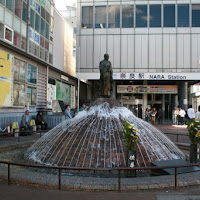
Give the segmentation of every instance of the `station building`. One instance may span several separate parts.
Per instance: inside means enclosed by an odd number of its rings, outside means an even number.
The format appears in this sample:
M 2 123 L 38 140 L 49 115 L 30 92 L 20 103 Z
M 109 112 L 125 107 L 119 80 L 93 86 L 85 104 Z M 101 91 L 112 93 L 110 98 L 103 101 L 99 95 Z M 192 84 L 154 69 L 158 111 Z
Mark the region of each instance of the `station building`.
M 81 79 L 87 80 L 90 85 L 90 91 L 89 98 L 93 101 L 99 94 L 99 62 L 102 60 L 105 53 L 109 54 L 113 69 L 114 87 L 114 96 L 125 106 L 134 111 L 138 117 L 144 118 L 145 109 L 154 107 L 163 109 L 165 118 L 171 119 L 172 110 L 179 105 L 186 110 L 189 104 L 193 104 L 196 110 L 199 104 L 197 91 L 191 90 L 192 86 L 199 82 L 200 76 L 200 2 L 197 0 L 109 0 L 79 0 L 77 4 L 77 19 L 77 60 L 81 60 L 77 64 L 77 71 Z

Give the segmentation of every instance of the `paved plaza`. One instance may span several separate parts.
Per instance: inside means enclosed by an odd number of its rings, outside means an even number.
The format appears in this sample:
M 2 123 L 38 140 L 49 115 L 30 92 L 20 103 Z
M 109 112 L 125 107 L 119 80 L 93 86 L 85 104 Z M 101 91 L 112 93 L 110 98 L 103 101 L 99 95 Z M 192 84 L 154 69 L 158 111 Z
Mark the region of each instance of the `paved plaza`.
M 112 190 L 117 190 L 118 185 L 118 181 L 117 177 L 111 178 L 88 177 L 68 176 L 62 176 L 62 191 L 57 191 L 58 175 L 45 173 L 41 177 L 41 173 L 36 173 L 32 171 L 26 171 L 26 169 L 19 169 L 16 167 L 11 167 L 11 175 L 12 185 L 8 186 L 5 182 L 7 175 L 7 168 L 0 166 L 0 177 L 4 180 L 0 185 L 1 199 L 28 199 L 25 197 L 29 196 L 29 199 L 72 199 L 108 199 L 112 198 L 117 199 L 150 199 L 165 200 L 171 199 L 180 200 L 178 199 L 186 200 L 193 199 L 195 200 L 200 199 L 200 178 L 200 172 L 196 172 L 178 175 L 178 190 L 174 191 L 174 175 L 151 177 L 122 178 L 121 185 L 122 192 L 119 193 Z M 25 146 L 30 144 L 38 139 L 40 135 L 38 132 L 37 134 L 30 136 L 20 137 L 20 143 L 16 138 L 10 137 L 4 138 L 0 138 L 0 148 L 6 148 L 10 146 L 24 145 Z M 155 126 L 167 135 L 174 133 L 179 135 L 179 142 L 189 144 L 186 140 L 187 131 L 186 126 L 160 125 Z M 31 182 L 38 187 L 21 186 L 26 180 Z M 45 189 L 48 186 L 54 189 Z M 66 191 L 65 189 L 69 190 L 71 191 Z M 177 139 L 176 135 L 175 139 Z

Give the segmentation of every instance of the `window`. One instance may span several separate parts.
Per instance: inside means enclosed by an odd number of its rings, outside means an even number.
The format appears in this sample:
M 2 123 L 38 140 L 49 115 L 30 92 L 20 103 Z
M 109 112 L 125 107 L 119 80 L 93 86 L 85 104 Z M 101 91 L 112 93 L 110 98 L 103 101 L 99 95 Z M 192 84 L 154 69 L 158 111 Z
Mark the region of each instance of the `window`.
M 36 105 L 37 95 L 37 89 L 33 87 L 29 87 L 28 85 L 27 90 L 27 101 L 29 104 L 30 105 Z
M 45 53 L 43 48 L 40 48 L 40 58 L 44 60 L 45 58 Z
M 53 64 L 53 57 L 52 54 L 50 59 L 49 56 L 49 52 L 47 51 L 45 51 L 45 61 L 48 62 L 48 59 L 51 64 Z M 52 62 L 52 63 L 51 63 L 51 62 Z
M 35 44 L 34 53 L 35 56 L 39 57 L 39 50 L 40 50 L 39 46 Z
M 189 27 L 189 5 L 187 4 L 185 5 L 178 5 L 178 27 Z
M 6 6 L 10 11 L 14 12 L 14 1 L 12 0 L 6 0 Z
M 125 28 L 132 28 L 134 26 L 133 23 L 133 17 L 134 19 L 133 13 L 134 9 L 132 5 L 128 6 L 123 6 L 122 9 L 122 27 Z
M 49 42 L 47 41 L 45 41 L 45 49 L 48 50 L 49 50 Z
M 46 39 L 50 40 L 49 39 L 49 25 L 50 24 L 46 23 L 46 29 L 45 33 L 46 31 L 45 35 Z
M 109 6 L 108 15 L 108 28 L 120 28 L 120 6 Z
M 20 84 L 14 83 L 13 86 L 13 105 L 16 106 L 24 106 L 25 104 L 25 86 L 24 84 Z
M 19 47 L 20 47 L 20 41 L 21 37 L 20 34 L 19 34 L 16 32 L 14 32 L 14 45 L 15 45 Z
M 33 29 L 34 28 L 35 20 L 35 13 L 32 8 L 30 11 L 30 25 Z
M 82 27 L 85 28 L 93 28 L 93 7 L 91 6 L 84 6 L 86 7 L 82 7 Z
M 53 64 L 53 55 L 51 54 L 49 54 L 49 63 L 52 64 Z M 45 58 L 46 56 L 46 51 L 45 53 Z M 46 62 L 46 57 L 45 60 Z
M 34 66 L 30 64 L 28 64 L 27 78 L 27 82 L 29 83 L 36 84 L 37 82 L 37 67 Z
M 26 48 L 26 38 L 22 36 L 21 39 L 21 49 L 25 50 Z
M 22 4 L 21 0 L 15 0 L 15 15 L 19 17 L 20 19 L 21 17 L 21 10 Z
M 45 20 L 45 10 L 41 5 L 41 15 Z
M 96 6 L 95 9 L 95 28 L 106 28 L 106 6 Z
M 44 47 L 45 46 L 44 43 L 44 38 L 42 37 L 40 37 L 40 46 Z
M 40 30 L 42 35 L 45 36 L 45 32 L 46 28 L 45 30 L 45 24 L 46 24 L 44 20 L 41 18 L 41 26 Z
M 2 38 L 3 40 L 4 36 L 4 26 L 1 22 L 0 25 L 0 38 Z
M 13 30 L 12 30 L 5 26 L 5 38 L 4 39 L 12 43 L 13 43 Z
M 4 5 L 5 5 L 5 0 L 0 0 L 0 3 Z
M 147 5 L 136 5 L 136 27 L 147 27 Z
M 28 16 L 27 9 L 27 5 L 23 0 L 23 5 L 22 16 L 22 20 L 25 22 L 27 22 L 27 14 Z
M 164 5 L 164 27 L 175 27 L 175 5 Z
M 161 27 L 161 5 L 150 5 L 150 15 L 149 19 L 150 23 L 150 27 Z
M 34 46 L 35 44 L 31 41 L 29 41 L 29 53 L 34 54 Z
M 35 14 L 35 30 L 38 32 L 40 32 L 40 16 L 37 14 Z
M 50 15 L 46 10 L 46 23 L 47 21 L 50 25 Z
M 200 4 L 193 4 L 192 7 L 192 27 L 200 27 Z

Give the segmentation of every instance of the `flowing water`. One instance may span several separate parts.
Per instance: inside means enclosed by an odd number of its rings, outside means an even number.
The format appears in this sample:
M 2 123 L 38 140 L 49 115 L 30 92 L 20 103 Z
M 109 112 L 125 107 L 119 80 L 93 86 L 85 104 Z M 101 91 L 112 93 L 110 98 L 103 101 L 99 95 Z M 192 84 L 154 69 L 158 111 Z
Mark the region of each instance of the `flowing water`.
M 124 140 L 124 137 L 120 131 L 123 127 L 121 122 L 125 119 L 140 131 L 138 133 L 139 139 L 137 145 L 137 166 L 149 166 L 150 163 L 154 161 L 181 159 L 179 158 L 185 159 L 184 154 L 178 149 L 174 143 L 170 140 L 159 130 L 150 124 L 141 119 L 137 118 L 131 111 L 126 108 L 121 106 L 115 99 L 101 99 L 96 100 L 90 108 L 79 113 L 75 118 L 64 121 L 51 130 L 30 147 L 26 153 L 26 158 L 42 164 L 58 166 L 81 167 L 110 168 L 126 166 L 126 152 Z

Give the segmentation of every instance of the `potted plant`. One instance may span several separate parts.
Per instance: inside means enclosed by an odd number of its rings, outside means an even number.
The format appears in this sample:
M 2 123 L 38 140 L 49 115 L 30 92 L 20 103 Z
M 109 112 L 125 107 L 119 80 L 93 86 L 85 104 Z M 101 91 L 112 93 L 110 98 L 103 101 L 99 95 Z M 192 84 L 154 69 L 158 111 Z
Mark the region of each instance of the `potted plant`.
M 200 143 L 200 122 L 198 121 L 193 120 L 192 122 L 189 122 L 187 128 L 189 133 L 188 135 L 191 141 L 190 148 L 190 162 L 193 163 L 197 163 L 197 144 Z
M 138 129 L 133 127 L 135 126 L 134 125 L 129 123 L 125 120 L 122 122 L 123 128 L 121 131 L 124 135 L 125 142 L 125 146 L 127 151 L 127 167 L 135 167 L 136 163 L 137 156 L 137 152 L 136 150 L 138 138 L 139 138 L 137 134 L 138 134 Z M 131 176 L 133 171 L 129 171 L 128 174 L 128 176 Z

